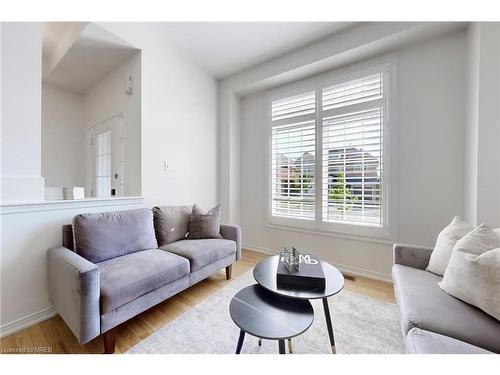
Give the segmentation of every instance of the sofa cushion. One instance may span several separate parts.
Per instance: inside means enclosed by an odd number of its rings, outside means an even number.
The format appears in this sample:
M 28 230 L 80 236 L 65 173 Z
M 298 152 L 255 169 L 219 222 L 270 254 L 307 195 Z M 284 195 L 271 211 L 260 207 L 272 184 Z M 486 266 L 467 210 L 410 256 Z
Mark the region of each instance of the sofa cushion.
M 221 259 L 234 254 L 236 257 L 236 242 L 224 239 L 212 239 L 190 240 L 187 239 L 162 246 L 159 248 L 183 257 L 189 259 L 191 272 L 194 272 L 208 265 Z
M 479 308 L 500 321 L 500 238 L 486 225 L 482 224 L 456 243 L 447 268 L 440 285 L 445 292 L 463 301 Z
M 432 332 L 427 331 L 417 328 L 413 328 L 408 333 L 405 339 L 405 348 L 407 354 L 493 354 L 491 352 L 456 339 Z
M 449 295 L 440 288 L 438 284 L 443 278 L 429 272 L 402 265 L 394 265 L 392 274 L 395 287 L 396 298 L 399 306 L 402 329 L 405 335 L 411 329 L 415 327 L 452 337 L 494 352 L 500 352 L 500 322 L 480 310 Z
M 82 214 L 76 215 L 73 219 L 73 226 L 74 246 L 77 253 L 91 262 L 96 263 L 134 252 L 158 247 L 154 231 L 153 222 L 153 215 L 151 209 L 137 209 L 133 210 L 101 213 Z
M 194 203 L 190 218 L 188 235 L 187 236 L 188 239 L 200 239 L 221 238 L 220 229 L 221 207 L 218 205 L 207 212 L 205 212 Z
M 436 241 L 436 244 L 430 258 L 429 263 L 426 269 L 428 271 L 442 276 L 444 273 L 448 264 L 453 248 L 457 241 L 463 237 L 474 228 L 459 217 L 455 216 L 450 224 L 443 229 L 439 234 Z
M 189 224 L 192 207 L 190 206 L 160 206 L 156 207 L 153 207 L 154 221 L 155 230 L 158 243 L 158 246 L 165 245 L 185 238 L 189 228 Z
M 101 315 L 113 310 L 145 294 L 183 277 L 189 274 L 189 263 L 186 259 L 164 251 L 156 249 L 152 249 L 129 254 L 105 261 L 97 264 L 100 273 L 101 307 Z
M 500 228 L 494 228 L 493 231 L 497 236 L 500 240 Z

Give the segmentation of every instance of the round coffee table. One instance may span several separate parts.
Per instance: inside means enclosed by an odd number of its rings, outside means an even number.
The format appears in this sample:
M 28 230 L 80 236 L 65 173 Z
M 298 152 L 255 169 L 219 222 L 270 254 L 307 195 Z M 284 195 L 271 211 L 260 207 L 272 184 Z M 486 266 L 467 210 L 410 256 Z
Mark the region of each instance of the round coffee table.
M 236 355 L 240 353 L 246 333 L 250 334 L 259 338 L 278 340 L 279 354 L 285 354 L 285 341 L 299 335 L 307 330 L 312 324 L 314 317 L 313 309 L 311 303 L 307 300 L 295 300 L 272 293 L 263 288 L 256 283 L 243 289 L 236 294 L 232 299 L 230 303 L 230 314 L 233 321 L 240 329 L 240 333 L 236 351 Z
M 323 261 L 320 261 L 325 275 L 326 283 L 325 289 L 305 288 L 295 288 L 291 287 L 287 288 L 277 287 L 277 271 L 279 259 L 279 255 L 275 255 L 264 259 L 257 264 L 253 271 L 253 276 L 260 286 L 273 293 L 280 296 L 292 299 L 299 300 L 322 299 L 325 315 L 327 328 L 329 336 L 332 352 L 336 354 L 336 349 L 329 307 L 327 298 L 340 292 L 344 286 L 344 277 L 335 267 Z

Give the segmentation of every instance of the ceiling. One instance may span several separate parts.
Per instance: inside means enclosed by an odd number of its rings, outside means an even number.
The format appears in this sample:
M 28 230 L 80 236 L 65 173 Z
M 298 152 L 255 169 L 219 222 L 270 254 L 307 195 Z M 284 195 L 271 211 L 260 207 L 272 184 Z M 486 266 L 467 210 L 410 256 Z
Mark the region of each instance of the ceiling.
M 223 78 L 254 65 L 301 47 L 309 43 L 354 26 L 355 22 L 161 22 L 149 24 L 165 42 L 174 46 L 184 55 L 210 74 L 217 78 Z
M 90 22 L 81 32 L 76 41 L 72 43 L 54 68 L 44 76 L 44 82 L 82 94 L 115 68 L 139 51 L 126 42 L 107 31 Z M 50 51 L 57 49 L 58 40 L 64 40 L 64 34 L 72 23 L 52 23 L 45 27 L 43 45 L 45 58 L 44 64 Z

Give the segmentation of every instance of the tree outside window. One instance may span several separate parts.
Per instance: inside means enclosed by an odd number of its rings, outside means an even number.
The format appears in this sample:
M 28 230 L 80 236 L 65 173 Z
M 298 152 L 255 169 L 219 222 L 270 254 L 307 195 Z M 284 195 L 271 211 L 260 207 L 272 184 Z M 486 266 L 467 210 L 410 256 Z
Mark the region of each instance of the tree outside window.
M 329 186 L 328 195 L 328 199 L 329 203 L 332 203 L 335 208 L 343 213 L 352 209 L 353 205 L 357 202 L 358 198 L 346 184 L 344 171 L 338 171 L 334 176 L 333 180 L 333 184 Z

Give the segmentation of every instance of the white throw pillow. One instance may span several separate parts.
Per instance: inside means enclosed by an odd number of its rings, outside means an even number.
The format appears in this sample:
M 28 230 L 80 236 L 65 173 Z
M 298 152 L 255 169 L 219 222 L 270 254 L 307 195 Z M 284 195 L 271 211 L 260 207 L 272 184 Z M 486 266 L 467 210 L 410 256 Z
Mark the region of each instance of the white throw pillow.
M 462 220 L 459 216 L 455 216 L 450 224 L 440 232 L 437 238 L 436 244 L 430 258 L 429 263 L 426 269 L 428 271 L 443 276 L 448 264 L 453 248 L 458 240 L 471 231 L 473 227 Z
M 492 230 L 496 233 L 495 234 L 499 237 L 500 240 L 500 228 L 496 228 Z
M 495 232 L 485 225 L 482 224 L 457 242 L 454 248 L 447 268 L 440 286 L 445 292 L 463 301 L 479 308 L 500 321 L 500 240 Z

